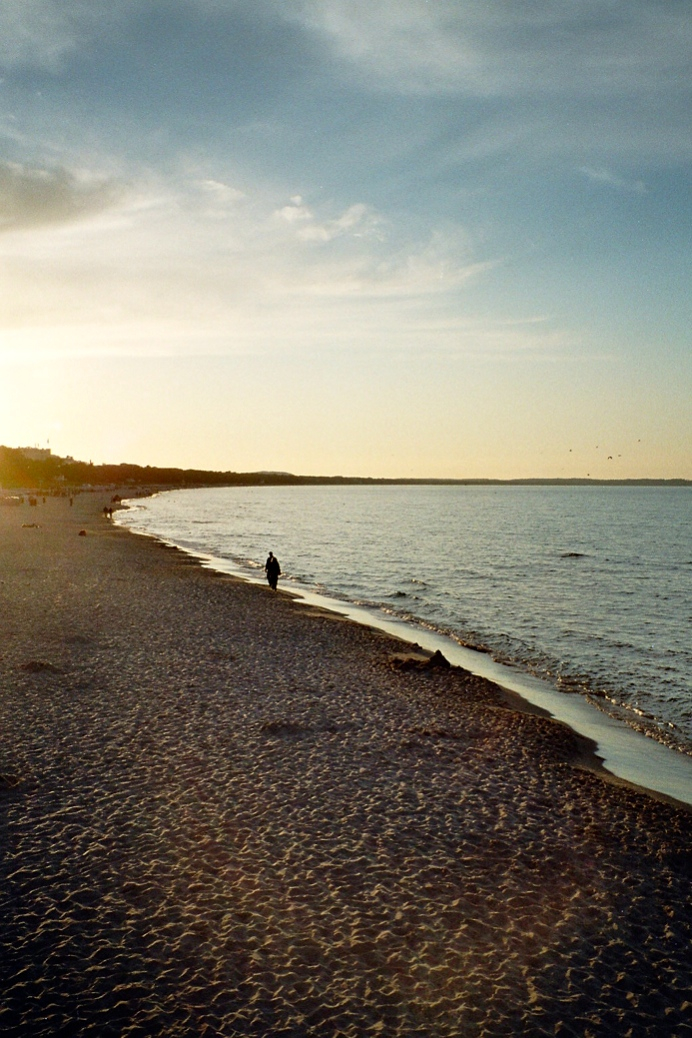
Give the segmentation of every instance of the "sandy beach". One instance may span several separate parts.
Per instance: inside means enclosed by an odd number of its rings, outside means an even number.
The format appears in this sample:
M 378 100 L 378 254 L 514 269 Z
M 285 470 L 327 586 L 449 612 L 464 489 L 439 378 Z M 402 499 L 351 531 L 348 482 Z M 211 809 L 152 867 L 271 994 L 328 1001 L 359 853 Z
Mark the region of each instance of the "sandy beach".
M 0 1034 L 11 1036 L 426 1036 L 692 1036 L 691 812 L 602 775 L 587 743 L 481 678 L 411 657 L 409 647 L 371 629 L 296 604 L 291 598 L 205 569 L 178 551 L 118 528 L 102 516 L 109 495 L 88 494 L 0 510 L 0 947 Z

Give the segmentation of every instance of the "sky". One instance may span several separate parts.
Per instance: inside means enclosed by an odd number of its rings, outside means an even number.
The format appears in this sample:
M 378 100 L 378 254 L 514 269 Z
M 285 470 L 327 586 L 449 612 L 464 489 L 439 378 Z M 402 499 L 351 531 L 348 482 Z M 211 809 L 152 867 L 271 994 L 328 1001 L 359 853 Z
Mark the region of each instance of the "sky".
M 0 6 L 0 444 L 43 447 L 84 460 L 242 471 L 273 470 L 307 474 L 453 478 L 692 478 L 692 62 L 692 8 L 680 0 L 303 0 L 4 0 Z

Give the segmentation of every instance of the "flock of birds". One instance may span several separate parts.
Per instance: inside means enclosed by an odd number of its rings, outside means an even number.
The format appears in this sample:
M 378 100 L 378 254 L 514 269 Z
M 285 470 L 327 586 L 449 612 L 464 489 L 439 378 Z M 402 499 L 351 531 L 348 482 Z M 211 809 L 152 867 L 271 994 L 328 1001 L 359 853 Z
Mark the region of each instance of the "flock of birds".
M 606 460 L 611 461 L 609 460 L 614 460 L 614 456 L 611 454 L 607 454 Z M 616 457 L 621 459 L 622 455 L 621 454 L 617 454 Z M 599 445 L 596 445 L 595 449 L 598 450 L 600 449 Z M 641 443 L 641 439 L 637 439 L 637 443 Z M 569 448 L 569 453 L 573 452 L 572 448 Z M 587 477 L 589 477 L 591 473 L 587 473 Z

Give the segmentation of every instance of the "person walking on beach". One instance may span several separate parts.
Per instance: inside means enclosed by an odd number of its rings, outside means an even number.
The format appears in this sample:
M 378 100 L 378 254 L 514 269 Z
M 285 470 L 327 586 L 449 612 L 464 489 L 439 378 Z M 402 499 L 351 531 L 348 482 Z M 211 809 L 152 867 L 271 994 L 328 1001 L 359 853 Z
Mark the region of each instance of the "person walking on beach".
M 267 576 L 268 583 L 273 590 L 277 590 L 277 584 L 281 571 L 278 560 L 270 550 L 265 566 L 265 569 Z

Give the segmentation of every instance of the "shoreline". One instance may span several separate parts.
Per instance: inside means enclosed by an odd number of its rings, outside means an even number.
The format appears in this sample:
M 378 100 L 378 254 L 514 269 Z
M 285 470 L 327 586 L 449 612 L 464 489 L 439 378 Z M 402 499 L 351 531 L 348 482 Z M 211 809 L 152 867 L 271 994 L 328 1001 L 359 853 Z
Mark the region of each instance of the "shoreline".
M 522 709 L 537 709 L 558 722 L 565 724 L 579 737 L 587 740 L 593 745 L 594 767 L 602 768 L 615 779 L 645 790 L 651 795 L 665 798 L 688 809 L 692 808 L 692 755 L 671 747 L 636 729 L 601 709 L 588 697 L 579 693 L 564 694 L 545 681 L 520 668 L 497 662 L 486 652 L 462 645 L 450 636 L 418 624 L 315 592 L 307 588 L 283 584 L 280 590 L 308 608 L 324 609 L 333 614 L 382 632 L 432 653 L 441 651 L 451 664 L 495 683 L 519 699 Z M 251 585 L 264 586 L 264 578 L 243 573 L 235 563 L 175 543 L 176 548 L 206 568 L 232 576 Z M 139 536 L 148 536 L 163 543 L 175 544 L 157 535 L 130 529 L 126 524 L 117 524 Z M 122 508 L 127 512 L 130 498 L 123 497 Z
M 587 745 L 564 726 L 518 706 L 498 685 L 455 668 L 434 665 L 390 636 L 209 569 L 152 537 L 135 535 L 102 518 L 103 498 L 95 494 L 69 502 L 57 498 L 23 515 L 13 508 L 0 515 L 0 830 L 6 853 L 0 860 L 0 1028 L 9 1036 L 40 1038 L 65 1033 L 249 1036 L 442 1038 L 555 1034 L 681 1036 L 688 1025 L 690 910 L 689 812 L 584 768 Z

